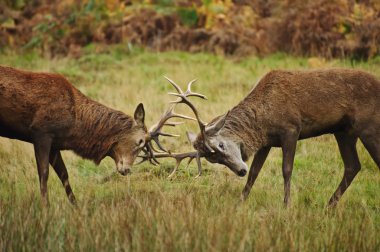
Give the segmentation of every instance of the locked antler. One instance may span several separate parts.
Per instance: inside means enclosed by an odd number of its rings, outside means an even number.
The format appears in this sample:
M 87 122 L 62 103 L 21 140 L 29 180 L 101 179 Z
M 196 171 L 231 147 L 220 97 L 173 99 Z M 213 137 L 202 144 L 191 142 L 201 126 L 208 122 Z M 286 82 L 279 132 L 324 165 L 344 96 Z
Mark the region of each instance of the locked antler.
M 176 161 L 176 166 L 168 177 L 169 178 L 170 178 L 174 175 L 181 163 L 184 159 L 189 158 L 185 169 L 187 168 L 192 161 L 192 160 L 196 159 L 198 168 L 198 175 L 195 177 L 199 177 L 201 175 L 202 171 L 200 160 L 200 156 L 198 151 L 193 151 L 195 152 L 177 153 L 173 153 L 169 152 L 161 153 L 151 152 L 152 156 L 151 156 L 153 160 L 157 161 L 157 158 L 165 158 L 170 157 L 175 159 Z M 142 159 L 141 163 L 149 160 L 149 158 L 146 154 L 145 156 L 138 156 L 142 158 Z
M 209 145 L 207 141 L 206 132 L 206 123 L 205 123 L 201 120 L 198 112 L 194 105 L 192 104 L 188 98 L 189 97 L 193 96 L 198 97 L 203 99 L 207 99 L 207 97 L 201 94 L 192 92 L 191 89 L 192 84 L 196 82 L 197 80 L 195 79 L 191 81 L 188 85 L 186 92 L 183 92 L 179 86 L 176 83 L 165 76 L 164 77 L 174 86 L 178 93 L 174 93 L 172 92 L 168 94 L 171 95 L 176 96 L 179 98 L 175 101 L 174 101 L 170 103 L 176 104 L 183 103 L 189 106 L 192 110 L 195 116 L 199 126 L 201 132 L 202 138 L 203 136 L 205 146 L 207 147 L 210 152 L 214 152 L 214 151 Z
M 167 152 L 167 151 L 162 145 L 159 141 L 159 136 L 174 137 L 179 137 L 179 135 L 176 135 L 162 132 L 162 128 L 165 126 L 170 126 L 174 127 L 177 125 L 183 124 L 185 122 L 167 122 L 169 119 L 174 118 L 180 118 L 184 119 L 195 120 L 195 119 L 184 115 L 175 113 L 174 110 L 175 105 L 172 105 L 161 117 L 161 118 L 158 123 L 157 122 L 154 126 L 153 125 L 149 131 L 149 140 L 153 140 L 157 145 L 159 147 L 160 151 Z
M 174 126 L 184 123 L 182 122 L 166 122 L 172 118 L 179 118 L 193 120 L 197 121 L 203 136 L 205 136 L 205 128 L 206 124 L 200 119 L 198 111 L 188 98 L 189 97 L 198 97 L 202 99 L 208 99 L 204 95 L 197 93 L 191 91 L 191 86 L 197 80 L 192 80 L 188 85 L 187 89 L 184 93 L 181 88 L 173 81 L 169 78 L 165 77 L 173 86 L 176 89 L 177 93 L 170 92 L 169 95 L 178 96 L 177 100 L 170 102 L 173 105 L 162 115 L 160 120 L 149 130 L 149 138 L 143 149 L 144 155 L 138 156 L 143 159 L 140 163 L 148 161 L 154 165 L 160 164 L 159 163 L 158 159 L 170 157 L 176 159 L 176 165 L 169 177 L 172 177 L 178 168 L 183 159 L 189 158 L 186 168 L 190 164 L 193 159 L 197 159 L 198 173 L 197 177 L 200 176 L 202 171 L 200 159 L 200 154 L 198 151 L 183 153 L 172 153 L 166 150 L 160 142 L 159 139 L 160 136 L 175 137 L 179 136 L 162 132 L 162 128 L 165 126 Z M 189 117 L 184 115 L 175 113 L 174 110 L 175 106 L 180 103 L 183 103 L 189 106 L 193 112 L 196 118 Z M 153 140 L 159 149 L 156 149 L 152 143 Z M 212 152 L 212 149 L 206 144 L 206 145 Z

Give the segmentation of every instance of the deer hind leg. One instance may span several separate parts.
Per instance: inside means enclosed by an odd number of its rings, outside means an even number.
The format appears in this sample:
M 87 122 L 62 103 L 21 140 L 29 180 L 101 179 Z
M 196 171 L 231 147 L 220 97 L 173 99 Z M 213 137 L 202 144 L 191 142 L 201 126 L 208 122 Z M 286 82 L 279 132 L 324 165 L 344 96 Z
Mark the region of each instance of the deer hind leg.
M 46 206 L 50 205 L 49 204 L 48 194 L 47 187 L 47 182 L 49 174 L 49 155 L 52 141 L 51 138 L 42 136 L 43 137 L 37 137 L 35 142 L 34 143 L 34 148 L 38 171 L 40 184 L 40 188 L 42 199 L 42 203 Z
M 68 173 L 65 165 L 61 155 L 60 151 L 52 151 L 50 154 L 50 164 L 51 164 L 62 183 L 65 189 L 68 198 L 70 202 L 74 205 L 76 205 L 76 199 L 72 191 L 72 189 L 69 182 Z
M 282 168 L 284 180 L 284 193 L 285 191 L 284 199 L 284 203 L 286 207 L 289 205 L 290 196 L 290 192 L 291 178 L 293 167 L 296 148 L 297 142 L 299 136 L 299 132 L 293 131 L 288 133 L 283 137 L 282 141 L 282 145 L 283 159 Z
M 380 134 L 373 134 L 375 135 L 365 136 L 360 136 L 360 139 L 372 158 L 380 170 Z
M 256 153 L 252 162 L 248 177 L 247 182 L 242 192 L 242 198 L 241 196 L 242 201 L 246 200 L 257 177 L 269 153 L 270 149 L 270 147 L 265 147 L 261 149 Z
M 357 138 L 356 136 L 352 136 L 346 133 L 336 133 L 335 135 L 341 155 L 343 160 L 344 166 L 344 173 L 343 178 L 337 189 L 330 199 L 328 205 L 334 207 L 342 196 L 360 170 L 361 166 L 358 156 L 356 148 Z

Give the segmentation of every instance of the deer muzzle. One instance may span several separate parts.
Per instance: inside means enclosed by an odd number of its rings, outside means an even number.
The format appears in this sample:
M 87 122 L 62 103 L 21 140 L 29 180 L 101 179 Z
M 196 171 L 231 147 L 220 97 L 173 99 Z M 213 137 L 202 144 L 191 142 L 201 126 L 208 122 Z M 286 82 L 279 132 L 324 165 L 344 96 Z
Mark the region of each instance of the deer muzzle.
M 126 176 L 126 175 L 131 173 L 131 169 L 129 168 L 124 168 L 122 169 L 118 169 L 118 171 L 121 175 Z
M 131 165 L 126 162 L 122 160 L 117 163 L 117 170 L 121 175 L 126 176 L 126 175 L 131 173 Z

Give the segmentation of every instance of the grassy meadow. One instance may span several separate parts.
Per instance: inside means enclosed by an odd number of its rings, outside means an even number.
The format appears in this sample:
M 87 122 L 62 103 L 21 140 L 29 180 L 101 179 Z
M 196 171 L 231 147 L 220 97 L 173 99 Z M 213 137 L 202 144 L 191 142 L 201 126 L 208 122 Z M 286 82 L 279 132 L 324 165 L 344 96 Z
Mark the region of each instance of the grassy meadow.
M 114 162 L 108 157 L 98 166 L 69 152 L 63 153 L 73 190 L 78 200 L 78 209 L 73 208 L 67 199 L 59 179 L 51 168 L 48 186 L 51 206 L 47 209 L 41 208 L 37 171 L 32 146 L 22 142 L 0 138 L 0 251 L 279 251 L 380 251 L 380 172 L 360 142 L 358 148 L 362 169 L 335 209 L 331 210 L 326 209 L 327 202 L 337 187 L 343 175 L 343 164 L 333 135 L 298 142 L 292 181 L 291 207 L 283 208 L 283 181 L 281 167 L 281 151 L 273 148 L 259 176 L 246 203 L 238 204 L 246 178 L 239 178 L 223 166 L 210 164 L 203 160 L 204 174 L 195 180 L 197 172 L 195 162 L 186 171 L 183 164 L 173 179 L 167 178 L 174 166 L 174 160 L 166 159 L 158 168 L 146 163 L 136 166 L 130 176 L 125 177 L 115 174 Z M 380 77 L 380 60 L 376 59 L 366 63 L 353 64 L 349 61 L 327 61 L 319 59 L 294 58 L 280 53 L 264 58 L 229 59 L 212 55 L 175 52 L 158 53 L 139 51 L 126 51 L 120 46 L 98 53 L 96 46 L 90 46 L 80 58 L 47 59 L 32 53 L 21 55 L 5 52 L 0 55 L 0 64 L 36 71 L 58 72 L 66 76 L 70 82 L 91 98 L 131 115 L 139 102 L 144 102 L 148 127 L 154 124 L 167 107 L 171 98 L 166 94 L 173 89 L 163 76 L 168 76 L 183 87 L 192 79 L 199 78 L 193 90 L 205 94 L 209 99 L 205 101 L 194 100 L 204 120 L 208 121 L 237 104 L 252 88 L 262 75 L 272 69 L 307 69 L 319 67 L 352 67 L 364 69 Z M 197 131 L 197 125 L 193 122 L 188 122 L 169 132 L 182 134 L 179 139 L 163 139 L 163 143 L 172 151 L 187 151 L 191 149 L 185 137 L 185 130 Z M 190 110 L 179 106 L 178 111 L 191 115 Z

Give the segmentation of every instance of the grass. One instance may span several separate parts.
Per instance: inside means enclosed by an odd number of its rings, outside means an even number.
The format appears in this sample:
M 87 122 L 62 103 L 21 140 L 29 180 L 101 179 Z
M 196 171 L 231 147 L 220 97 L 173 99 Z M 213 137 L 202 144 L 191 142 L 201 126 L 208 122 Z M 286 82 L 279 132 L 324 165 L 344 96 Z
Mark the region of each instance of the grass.
M 203 161 L 204 175 L 195 180 L 196 168 L 193 163 L 187 171 L 182 166 L 173 180 L 166 179 L 174 165 L 174 160 L 165 160 L 160 167 L 153 167 L 148 164 L 138 165 L 128 178 L 113 174 L 107 182 L 102 179 L 115 172 L 113 161 L 107 157 L 97 168 L 92 162 L 81 159 L 70 152 L 64 152 L 64 159 L 68 168 L 71 184 L 79 202 L 79 209 L 72 208 L 56 175 L 51 171 L 48 185 L 51 207 L 47 209 L 41 208 L 36 166 L 31 144 L 0 138 L 0 251 L 126 251 L 253 251 L 380 251 L 380 172 L 362 145 L 358 145 L 360 159 L 363 168 L 335 210 L 326 210 L 326 203 L 340 182 L 343 171 L 343 165 L 335 142 L 332 135 L 298 142 L 295 166 L 292 179 L 292 194 L 291 205 L 287 210 L 282 206 L 283 182 L 281 170 L 281 151 L 273 149 L 246 203 L 237 204 L 245 181 L 220 165 L 213 165 Z M 137 104 L 143 101 L 147 114 L 147 126 L 152 125 L 168 105 L 169 97 L 165 94 L 172 89 L 162 76 L 166 75 L 182 85 L 194 78 L 199 78 L 194 90 L 208 95 L 209 101 L 194 101 L 201 110 L 201 116 L 207 121 L 226 111 L 241 100 L 264 74 L 271 69 L 308 69 L 316 66 L 331 67 L 352 67 L 351 62 L 296 58 L 281 54 L 264 58 L 228 59 L 206 54 L 192 54 L 177 52 L 157 53 L 139 52 L 127 52 L 119 48 L 111 48 L 108 52 L 96 53 L 91 47 L 81 58 L 46 59 L 32 53 L 20 55 L 7 52 L 0 55 L 0 64 L 38 71 L 58 72 L 63 74 L 77 87 L 88 96 L 109 106 L 132 114 Z M 190 149 L 184 136 L 186 130 L 197 131 L 196 124 L 188 123 L 172 131 L 183 135 L 178 139 L 164 139 L 165 145 L 174 150 L 185 151 Z M 358 63 L 355 67 L 364 69 L 380 77 L 379 63 L 376 59 L 367 63 Z M 185 107 L 178 110 L 189 113 Z

